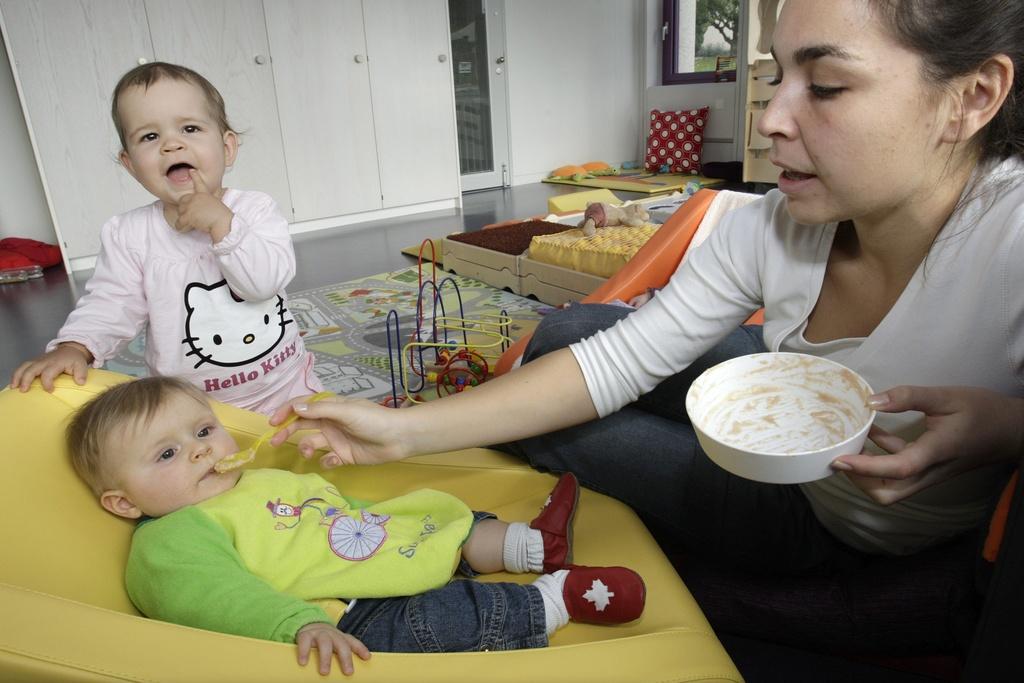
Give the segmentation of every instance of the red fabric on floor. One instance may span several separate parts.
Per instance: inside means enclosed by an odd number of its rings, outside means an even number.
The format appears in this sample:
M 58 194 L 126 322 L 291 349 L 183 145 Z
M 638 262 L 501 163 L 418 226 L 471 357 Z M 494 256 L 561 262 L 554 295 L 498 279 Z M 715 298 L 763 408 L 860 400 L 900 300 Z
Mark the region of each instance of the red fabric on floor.
M 26 268 L 35 265 L 31 260 L 26 257 L 11 250 L 0 248 L 0 270 Z
M 28 262 L 10 266 L 4 265 L 0 267 L 22 267 L 30 265 L 38 265 L 44 268 L 58 264 L 62 260 L 59 246 L 27 238 L 12 237 L 0 239 L 0 252 L 11 253 L 24 257 Z

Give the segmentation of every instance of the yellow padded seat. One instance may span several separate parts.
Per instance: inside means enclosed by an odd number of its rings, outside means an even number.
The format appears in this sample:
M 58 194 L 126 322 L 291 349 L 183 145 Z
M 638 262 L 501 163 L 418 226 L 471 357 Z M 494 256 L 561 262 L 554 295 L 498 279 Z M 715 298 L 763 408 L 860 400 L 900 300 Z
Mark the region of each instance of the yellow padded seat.
M 554 234 L 532 237 L 528 256 L 533 260 L 601 277 L 610 277 L 619 271 L 640 249 L 661 226 L 653 224 L 646 224 L 638 226 L 615 226 L 598 229 L 593 236 L 584 237 L 581 229 L 569 230 Z
M 27 393 L 0 391 L 4 509 L 0 526 L 0 614 L 0 681 L 87 681 L 322 681 L 314 665 L 298 667 L 294 646 L 205 631 L 142 618 L 126 597 L 121 578 L 133 524 L 105 513 L 70 468 L 62 443 L 64 422 L 73 410 L 103 389 L 128 377 L 94 369 L 84 387 L 63 376 L 51 395 L 36 385 Z M 645 615 L 631 625 L 608 627 L 571 624 L 553 637 L 550 648 L 524 651 L 445 654 L 375 654 L 370 662 L 356 661 L 355 681 L 588 681 L 740 681 L 739 675 L 692 598 L 641 522 L 627 507 L 597 493 L 583 491 L 577 516 L 575 560 L 583 564 L 628 564 L 644 575 L 649 590 Z M 386 498 L 420 487 L 440 488 L 464 499 L 472 508 L 493 511 L 506 520 L 528 520 L 534 516 L 556 480 L 494 450 L 471 450 L 426 456 L 384 466 L 339 468 L 325 474 L 343 490 L 361 498 Z M 244 446 L 266 429 L 265 417 L 220 404 L 216 413 Z M 261 450 L 254 465 L 310 471 L 317 467 L 289 447 Z M 531 576 L 495 575 L 484 580 L 531 581 Z M 344 678 L 334 665 L 333 679 Z

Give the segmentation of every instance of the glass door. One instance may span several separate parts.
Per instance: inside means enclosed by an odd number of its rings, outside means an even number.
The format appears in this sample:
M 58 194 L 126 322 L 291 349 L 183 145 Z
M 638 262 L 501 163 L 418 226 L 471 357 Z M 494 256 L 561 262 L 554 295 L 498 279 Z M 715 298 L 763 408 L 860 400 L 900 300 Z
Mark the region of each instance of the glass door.
M 449 15 L 452 46 L 452 62 L 456 108 L 462 192 L 506 186 L 510 184 L 511 172 L 509 168 L 505 44 L 504 33 L 504 0 L 449 0 Z

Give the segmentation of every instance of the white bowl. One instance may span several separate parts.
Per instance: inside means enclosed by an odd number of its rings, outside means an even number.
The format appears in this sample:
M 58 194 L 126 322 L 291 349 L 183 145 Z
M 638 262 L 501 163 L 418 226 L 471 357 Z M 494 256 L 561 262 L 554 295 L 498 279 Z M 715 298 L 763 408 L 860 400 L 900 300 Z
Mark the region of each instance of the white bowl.
M 860 453 L 875 413 L 867 404 L 867 399 L 873 392 L 865 380 L 844 366 L 826 359 L 795 353 L 760 353 L 731 359 L 706 370 L 692 384 L 686 396 L 686 409 L 702 448 L 715 463 L 730 472 L 749 479 L 772 483 L 803 483 L 823 478 L 835 473 L 829 465 L 838 455 Z

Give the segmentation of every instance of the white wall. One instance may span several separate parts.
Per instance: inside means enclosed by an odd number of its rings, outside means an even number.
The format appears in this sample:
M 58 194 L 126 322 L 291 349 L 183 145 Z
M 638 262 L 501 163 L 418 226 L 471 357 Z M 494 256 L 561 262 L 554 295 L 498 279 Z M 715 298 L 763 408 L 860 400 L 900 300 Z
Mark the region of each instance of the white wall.
M 641 153 L 645 146 L 648 131 L 647 116 L 650 109 L 674 110 L 710 107 L 702 155 L 702 161 L 737 161 L 743 159 L 743 95 L 739 86 L 745 77 L 745 68 L 739 64 L 736 82 L 707 83 L 661 86 L 662 44 L 661 40 L 662 0 L 644 0 L 644 23 L 643 67 L 645 91 L 642 103 L 643 123 L 638 135 Z M 741 0 L 741 13 L 745 4 L 747 0 Z M 749 0 L 756 7 L 757 0 Z
M 0 237 L 24 237 L 55 244 L 56 238 L 17 92 L 6 48 L 0 35 L 0 148 L 2 152 L 3 175 L 0 184 Z
M 736 153 L 737 99 L 737 83 L 698 83 L 685 85 L 653 86 L 646 89 L 644 113 L 654 109 L 665 111 L 696 109 L 706 106 L 710 108 L 704 134 L 702 161 L 731 161 L 741 159 Z M 649 128 L 646 122 L 641 131 L 641 144 L 645 145 Z
M 659 86 L 661 0 L 514 0 L 506 3 L 506 20 L 512 185 L 539 181 L 558 166 L 600 160 L 615 164 L 642 159 L 647 130 L 647 112 L 653 107 L 678 109 L 711 105 L 704 158 L 711 161 L 743 158 L 736 131 L 738 112 L 742 110 L 736 83 Z M 0 236 L 19 235 L 52 242 L 56 240 L 5 51 L 0 51 L 0 148 L 4 153 L 4 182 L 0 183 Z
M 539 181 L 559 166 L 597 160 L 614 164 L 641 159 L 636 141 L 641 123 L 643 38 L 642 34 L 643 0 L 512 0 L 506 3 L 506 22 L 512 177 L 512 185 Z

